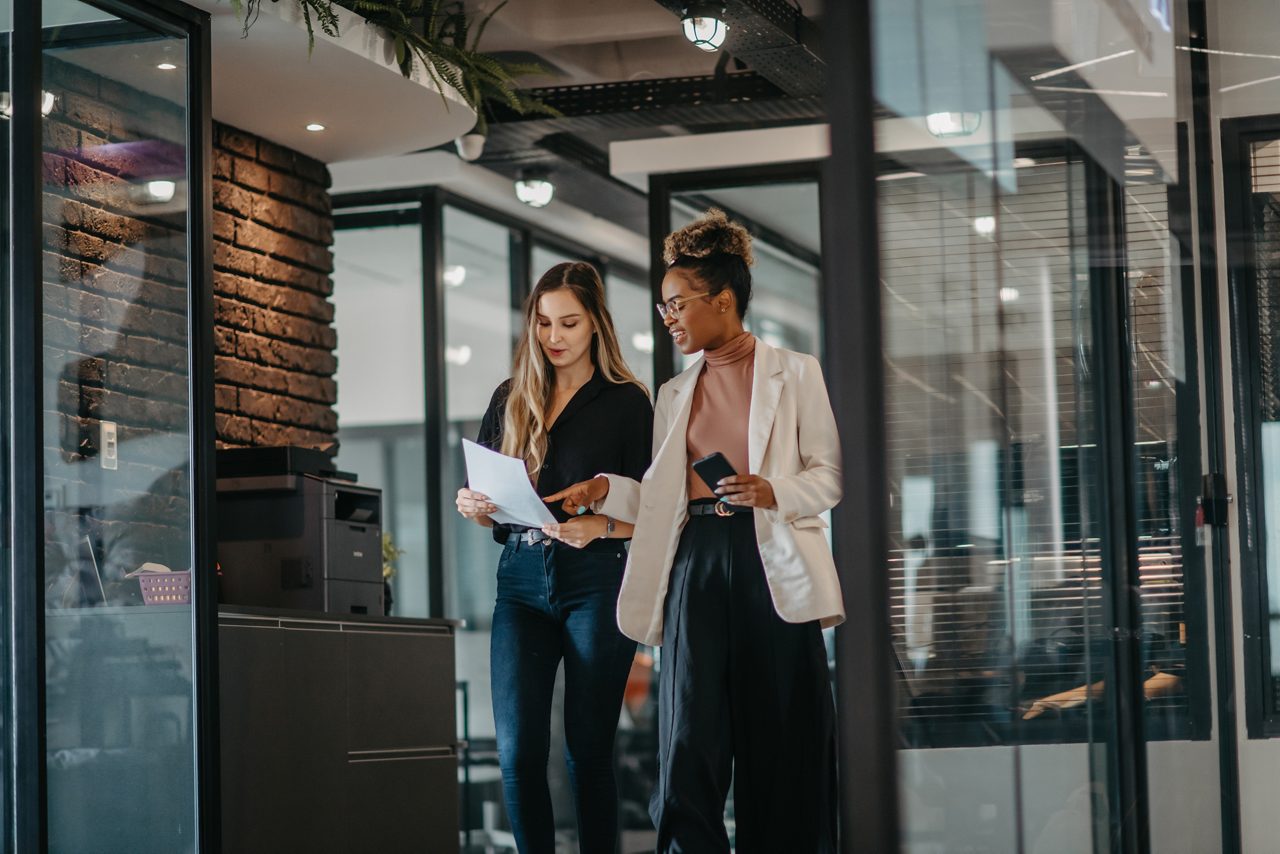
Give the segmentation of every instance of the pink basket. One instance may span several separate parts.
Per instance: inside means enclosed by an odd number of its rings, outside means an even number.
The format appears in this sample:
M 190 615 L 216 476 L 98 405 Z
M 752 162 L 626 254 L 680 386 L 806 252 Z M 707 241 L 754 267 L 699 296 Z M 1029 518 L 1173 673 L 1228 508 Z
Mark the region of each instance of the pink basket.
M 189 569 L 185 571 L 157 572 L 140 573 L 138 577 L 144 604 L 151 605 L 190 604 L 190 586 L 191 574 Z

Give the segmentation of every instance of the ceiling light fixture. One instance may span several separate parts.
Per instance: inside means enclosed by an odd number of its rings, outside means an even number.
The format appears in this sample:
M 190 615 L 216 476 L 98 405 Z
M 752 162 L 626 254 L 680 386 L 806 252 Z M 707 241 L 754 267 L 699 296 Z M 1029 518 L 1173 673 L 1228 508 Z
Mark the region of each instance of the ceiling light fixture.
M 443 272 L 443 279 L 446 285 L 453 287 L 459 287 L 465 282 L 467 274 L 467 270 L 465 266 L 459 265 L 450 265 L 445 268 Z
M 1057 68 L 1031 76 L 1029 80 L 1036 82 L 1093 65 L 1134 54 L 1134 48 L 1123 51 Z
M 534 208 L 542 208 L 550 203 L 554 195 L 554 186 L 550 180 L 550 172 L 546 168 L 533 167 L 522 170 L 518 179 L 515 183 L 515 192 L 518 199 L 522 202 Z
M 9 120 L 12 116 L 12 98 L 10 93 L 6 91 L 0 91 L 0 119 Z M 56 97 L 54 93 L 49 91 L 43 91 L 41 101 L 41 110 L 42 116 L 48 117 L 52 112 L 56 104 Z
M 729 27 L 723 20 L 725 8 L 714 3 L 699 3 L 686 6 L 681 21 L 684 34 L 687 40 L 702 50 L 710 52 L 718 50 L 724 43 Z
M 466 365 L 470 362 L 472 355 L 472 349 L 467 345 L 463 345 L 456 347 L 446 346 L 445 353 L 445 362 L 461 367 Z
M 163 62 L 156 65 L 157 69 L 167 71 L 174 70 L 178 67 L 174 64 L 169 62 Z
M 877 181 L 893 181 L 914 178 L 924 177 L 925 173 L 914 171 L 900 171 L 885 173 L 877 176 Z
M 1257 85 L 1276 81 L 1280 79 L 1280 74 L 1226 86 L 1220 88 L 1218 92 L 1224 93 Z
M 982 116 L 981 112 L 939 112 L 928 114 L 925 118 L 925 125 L 929 132 L 937 138 L 946 138 L 973 135 L 979 128 Z
M 1033 88 L 1039 91 L 1065 93 L 1143 97 L 1168 97 L 1169 93 L 1164 91 L 1127 90 L 1098 89 L 1086 87 L 1048 86 L 1038 85 Z
M 1005 286 L 1001 288 L 999 292 L 999 298 L 1002 303 L 1009 303 L 1017 301 L 1021 295 L 1017 288 Z
M 1026 157 L 1015 157 L 1013 161 L 1013 166 L 1016 168 L 1028 168 L 1036 166 L 1037 162 L 1034 158 Z
M 312 123 L 306 124 L 306 130 L 310 132 L 318 132 L 323 131 L 326 129 L 325 125 L 318 123 Z
M 173 180 L 160 179 L 144 181 L 129 186 L 128 194 L 131 200 L 138 205 L 151 205 L 164 204 L 172 201 L 176 194 L 177 182 Z
M 994 216 L 981 216 L 973 219 L 973 227 L 976 233 L 985 237 L 989 237 L 995 233 L 996 229 L 996 220 Z
M 472 132 L 461 136 L 455 139 L 456 150 L 461 159 L 468 162 L 472 162 L 478 159 L 482 155 L 486 139 L 484 134 Z

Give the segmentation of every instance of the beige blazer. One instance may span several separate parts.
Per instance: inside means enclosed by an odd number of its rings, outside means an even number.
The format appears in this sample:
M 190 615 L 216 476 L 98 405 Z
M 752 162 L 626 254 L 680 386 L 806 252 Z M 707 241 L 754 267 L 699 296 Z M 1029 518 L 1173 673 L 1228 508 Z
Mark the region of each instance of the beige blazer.
M 769 480 L 777 501 L 776 509 L 754 513 L 758 545 L 774 607 L 785 621 L 797 623 L 819 620 L 824 628 L 842 623 L 845 615 L 838 577 L 819 514 L 835 506 L 842 497 L 840 448 L 835 422 L 818 361 L 811 356 L 776 348 L 757 340 L 748 434 L 749 472 Z M 617 606 L 617 623 L 625 635 L 644 644 L 661 645 L 663 622 L 663 607 L 674 557 L 688 515 L 686 434 L 693 392 L 705 362 L 701 360 L 661 387 L 656 400 L 653 462 L 640 483 L 623 476 L 609 475 L 610 494 L 593 508 L 599 513 L 636 524 Z

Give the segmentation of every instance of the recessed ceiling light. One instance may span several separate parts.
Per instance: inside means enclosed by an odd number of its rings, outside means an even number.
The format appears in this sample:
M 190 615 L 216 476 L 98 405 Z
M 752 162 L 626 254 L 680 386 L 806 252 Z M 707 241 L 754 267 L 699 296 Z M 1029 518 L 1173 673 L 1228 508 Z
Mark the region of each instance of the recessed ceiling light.
M 996 220 L 994 216 L 981 216 L 973 219 L 973 225 L 975 232 L 982 236 L 988 237 L 994 234 L 996 230 Z
M 306 124 L 306 130 L 312 132 L 319 132 L 325 130 L 325 125 L 318 123 L 313 123 Z
M 178 67 L 174 64 L 169 62 L 162 62 L 156 66 L 159 70 L 163 70 L 167 71 L 174 70 Z

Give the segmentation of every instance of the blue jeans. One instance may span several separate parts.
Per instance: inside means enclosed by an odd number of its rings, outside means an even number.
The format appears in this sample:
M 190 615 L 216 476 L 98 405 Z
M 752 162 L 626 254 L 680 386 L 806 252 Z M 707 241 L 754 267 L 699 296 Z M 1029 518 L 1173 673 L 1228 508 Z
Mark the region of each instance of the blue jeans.
M 548 545 L 508 542 L 498 565 L 498 589 L 492 627 L 491 674 L 496 734 L 508 817 L 521 854 L 554 854 L 554 822 L 547 778 L 553 688 L 560 659 L 565 663 L 565 722 L 566 761 L 575 800 L 581 854 L 613 854 L 617 844 L 617 791 L 614 768 L 614 740 L 626 682 L 637 645 L 616 628 L 616 605 L 626 558 L 621 541 L 598 542 L 581 551 L 557 542 Z

